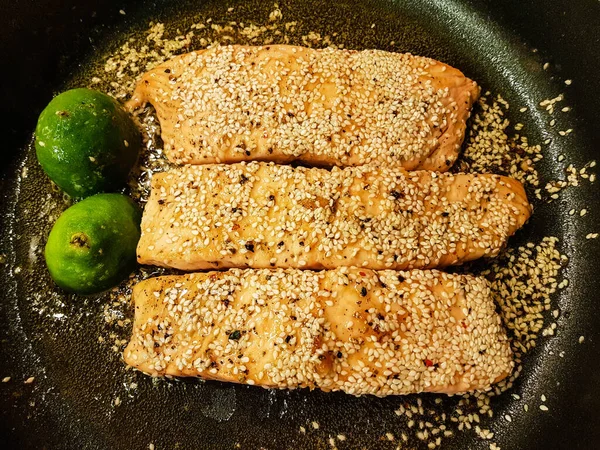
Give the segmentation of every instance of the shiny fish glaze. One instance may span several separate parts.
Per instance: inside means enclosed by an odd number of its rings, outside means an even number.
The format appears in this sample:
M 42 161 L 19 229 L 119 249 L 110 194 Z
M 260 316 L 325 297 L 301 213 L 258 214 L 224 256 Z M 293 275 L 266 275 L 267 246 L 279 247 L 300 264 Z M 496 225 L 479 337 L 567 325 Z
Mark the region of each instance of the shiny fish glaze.
M 375 50 L 312 49 L 285 45 L 272 45 L 263 47 L 241 46 L 213 47 L 179 56 L 144 74 L 127 106 L 131 111 L 149 102 L 155 107 L 161 126 L 165 153 L 172 162 L 184 164 L 228 163 L 252 160 L 261 160 L 279 162 L 302 161 L 311 165 L 354 166 L 370 163 L 414 169 L 446 171 L 456 160 L 472 105 L 479 95 L 479 87 L 455 68 L 428 58 Z
M 132 338 L 124 352 L 125 363 L 150 375 L 193 376 L 222 381 L 258 385 L 268 388 L 316 388 L 326 391 L 342 391 L 355 395 L 373 394 L 379 396 L 425 392 L 459 393 L 485 389 L 509 374 L 513 367 L 511 351 L 485 279 L 436 271 L 374 271 L 356 268 L 341 268 L 335 270 L 318 272 L 289 269 L 262 270 L 242 269 L 152 278 L 138 283 L 134 288 L 135 316 Z
M 522 184 L 512 179 L 496 175 L 441 174 L 427 171 L 407 172 L 401 169 L 365 167 L 322 169 L 284 166 L 254 162 L 229 165 L 188 166 L 153 175 L 151 196 L 145 208 L 142 221 L 142 235 L 138 245 L 138 262 L 187 270 L 236 267 L 268 268 L 272 267 L 316 269 L 355 266 L 377 269 L 435 268 L 496 255 L 512 234 L 525 223 L 531 212 Z

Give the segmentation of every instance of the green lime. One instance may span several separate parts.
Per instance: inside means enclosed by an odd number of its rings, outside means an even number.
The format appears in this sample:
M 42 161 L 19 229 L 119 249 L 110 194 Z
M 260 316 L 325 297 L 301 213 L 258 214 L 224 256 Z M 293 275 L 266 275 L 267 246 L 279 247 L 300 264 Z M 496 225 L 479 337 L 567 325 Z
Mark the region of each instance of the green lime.
M 58 218 L 49 235 L 45 250 L 46 263 L 50 273 L 56 284 L 67 291 L 83 294 L 93 294 L 113 287 L 128 276 L 136 266 L 136 248 L 140 235 L 141 211 L 130 198 L 120 194 L 98 194 L 87 198 L 69 208 Z
M 35 144 L 37 157 L 42 167 L 47 174 L 60 188 L 73 197 L 84 197 L 101 192 L 113 191 L 122 186 L 136 161 L 141 144 L 141 134 L 130 116 L 122 109 L 117 101 L 105 94 L 89 89 L 81 88 L 67 91 L 55 97 L 40 114 L 36 129 Z

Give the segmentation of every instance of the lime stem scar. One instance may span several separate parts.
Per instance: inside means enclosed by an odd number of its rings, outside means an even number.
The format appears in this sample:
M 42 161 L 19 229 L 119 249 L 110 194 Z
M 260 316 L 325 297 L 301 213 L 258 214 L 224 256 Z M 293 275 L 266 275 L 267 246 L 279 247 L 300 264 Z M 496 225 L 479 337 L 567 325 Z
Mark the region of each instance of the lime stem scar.
M 89 237 L 84 233 L 77 233 L 73 235 L 72 235 L 70 240 L 70 244 L 73 246 L 81 248 L 90 248 Z

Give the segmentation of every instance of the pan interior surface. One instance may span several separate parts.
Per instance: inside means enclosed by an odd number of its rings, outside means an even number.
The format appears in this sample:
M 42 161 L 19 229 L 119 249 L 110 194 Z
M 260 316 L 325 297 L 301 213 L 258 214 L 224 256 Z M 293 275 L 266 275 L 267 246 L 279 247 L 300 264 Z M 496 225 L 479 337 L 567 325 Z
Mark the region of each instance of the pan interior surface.
M 599 98 L 600 86 L 590 75 L 600 71 L 599 57 L 591 55 L 579 74 L 569 52 L 552 53 L 552 39 L 521 35 L 519 20 L 511 20 L 512 11 L 495 11 L 487 1 L 358 1 L 328 2 L 319 0 L 280 3 L 276 8 L 272 1 L 254 0 L 250 2 L 119 2 L 107 9 L 96 2 L 63 11 L 90 26 L 77 28 L 70 47 L 67 30 L 46 29 L 45 33 L 65 33 L 60 48 L 50 55 L 64 54 L 53 67 L 42 56 L 39 63 L 56 69 L 50 83 L 34 85 L 31 92 L 38 96 L 18 105 L 15 94 L 7 94 L 8 103 L 13 100 L 16 119 L 9 142 L 14 158 L 9 158 L 2 179 L 1 280 L 4 284 L 0 317 L 3 321 L 0 375 L 12 378 L 0 388 L 2 407 L 2 433 L 13 448 L 149 448 L 257 448 L 332 448 L 332 443 L 339 448 L 424 448 L 437 437 L 415 438 L 415 427 L 429 428 L 397 416 L 396 411 L 404 404 L 430 411 L 432 419 L 463 407 L 460 397 L 444 398 L 431 395 L 379 398 L 306 391 L 267 391 L 260 388 L 190 380 L 154 380 L 126 368 L 118 351 L 121 335 L 113 334 L 112 324 L 132 318 L 132 311 L 116 293 L 83 298 L 65 294 L 54 287 L 43 262 L 43 246 L 52 224 L 68 203 L 46 178 L 36 162 L 30 140 L 37 114 L 53 94 L 69 87 L 89 85 L 91 77 L 128 38 L 139 40 L 151 22 L 165 23 L 166 32 L 178 34 L 194 23 L 225 27 L 231 22 L 269 27 L 277 21 L 297 24 L 289 43 L 307 45 L 301 38 L 312 35 L 315 47 L 331 43 L 354 49 L 372 48 L 430 56 L 460 69 L 493 95 L 500 94 L 512 106 L 504 112 L 511 123 L 521 123 L 531 144 L 543 144 L 543 158 L 537 165 L 542 183 L 565 178 L 566 166 L 583 167 L 596 157 L 593 143 L 599 143 L 598 114 L 589 106 L 589 98 Z M 533 200 L 535 212 L 529 223 L 511 240 L 511 246 L 540 241 L 545 236 L 558 237 L 558 249 L 570 259 L 560 276 L 569 280 L 569 286 L 552 296 L 545 324 L 558 323 L 555 335 L 539 338 L 536 347 L 524 356 L 521 373 L 510 390 L 492 399 L 493 417 L 481 417 L 477 427 L 494 433 L 492 439 L 483 439 L 473 430 L 444 437 L 443 448 L 489 448 L 492 441 L 502 448 L 569 448 L 575 441 L 584 449 L 600 437 L 589 412 L 600 405 L 596 394 L 600 385 L 600 362 L 595 342 L 600 333 L 593 320 L 599 315 L 593 305 L 600 289 L 595 260 L 599 254 L 598 240 L 585 238 L 599 230 L 594 183 L 582 182 L 580 187 L 566 189 L 552 202 Z M 555 125 L 540 102 L 563 94 L 571 113 L 557 115 Z M 142 269 L 144 278 L 159 272 L 151 267 Z M 561 310 L 558 318 L 551 317 L 554 309 Z M 402 439 L 403 433 L 411 436 L 407 444 Z M 558 131 L 575 130 L 564 137 Z M 282 37 L 272 32 L 273 43 Z M 34 376 L 32 384 L 22 381 Z

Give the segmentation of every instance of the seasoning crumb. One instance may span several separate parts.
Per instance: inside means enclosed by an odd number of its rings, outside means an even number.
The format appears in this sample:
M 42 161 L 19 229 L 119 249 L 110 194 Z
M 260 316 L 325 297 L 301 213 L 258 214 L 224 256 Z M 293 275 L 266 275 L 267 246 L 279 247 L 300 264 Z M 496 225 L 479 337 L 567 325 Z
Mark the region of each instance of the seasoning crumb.
M 304 426 L 300 426 L 299 430 L 300 430 L 301 433 L 305 434 L 306 432 L 306 428 Z
M 120 397 L 116 397 L 114 401 L 114 405 L 117 406 L 119 406 L 121 403 Z
M 30 384 L 34 382 L 35 378 L 36 377 L 30 377 L 24 381 L 24 384 Z
M 387 434 L 386 432 L 386 438 L 390 441 L 394 441 L 394 436 L 393 434 L 388 432 Z
M 315 429 L 319 429 L 320 426 L 318 422 L 314 421 L 312 423 L 312 427 Z
M 337 439 L 341 441 L 345 441 L 346 440 L 346 436 L 343 434 L 338 434 L 337 437 Z

